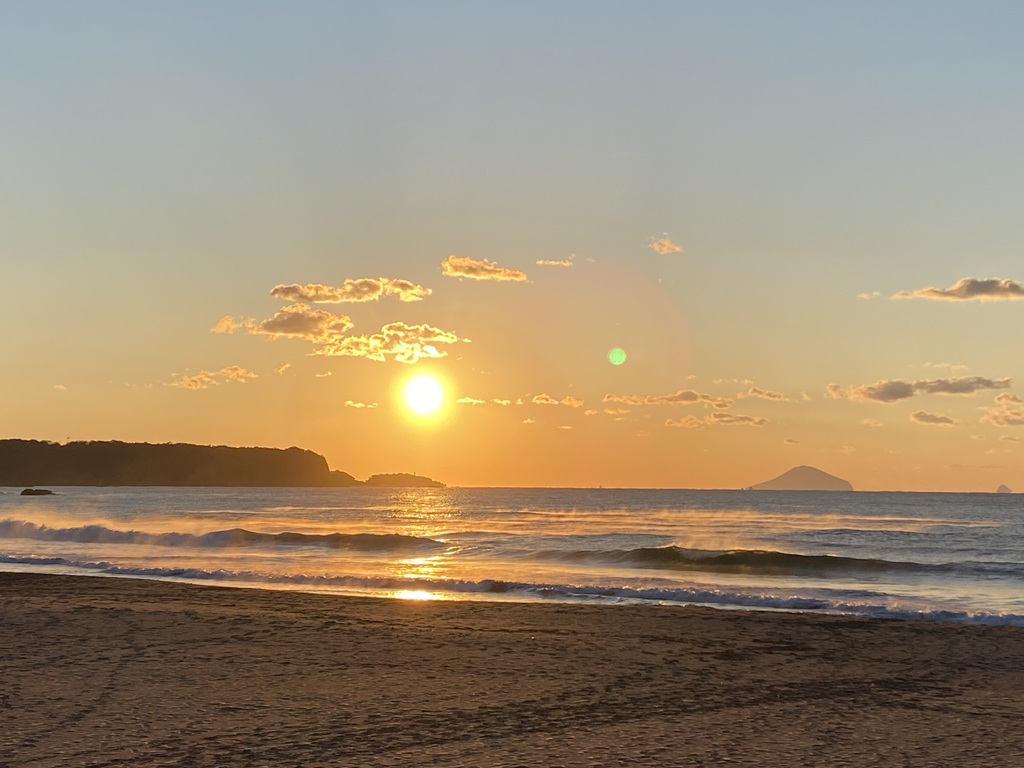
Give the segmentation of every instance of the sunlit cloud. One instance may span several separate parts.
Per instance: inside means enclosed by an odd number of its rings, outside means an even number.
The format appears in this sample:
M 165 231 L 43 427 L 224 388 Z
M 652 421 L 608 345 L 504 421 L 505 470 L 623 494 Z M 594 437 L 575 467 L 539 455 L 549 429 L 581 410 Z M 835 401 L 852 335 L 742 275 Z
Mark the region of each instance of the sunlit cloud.
M 714 412 L 701 418 L 690 415 L 673 420 L 669 419 L 665 422 L 665 426 L 672 427 L 692 428 L 706 426 L 762 426 L 768 422 L 767 418 L 721 412 Z
M 968 366 L 962 363 L 951 363 L 939 362 L 937 363 L 927 362 L 923 364 L 925 368 L 949 370 L 953 372 L 965 372 L 970 369 Z
M 373 409 L 378 407 L 378 403 L 375 402 L 371 403 L 365 403 L 357 401 L 346 400 L 344 404 L 345 407 L 353 408 L 358 409 Z
M 995 405 L 984 409 L 981 421 L 986 422 L 998 427 L 1013 427 L 1024 426 L 1024 407 L 1020 398 L 1012 393 L 1000 393 L 995 398 Z
M 677 419 L 667 419 L 665 423 L 665 427 L 682 428 L 696 428 L 702 426 L 703 421 L 692 415 L 688 415 Z
M 479 280 L 506 281 L 524 281 L 528 278 L 524 272 L 510 268 L 502 267 L 495 263 L 486 259 L 476 260 L 469 257 L 450 255 L 441 261 L 442 274 L 446 276 Z
M 533 397 L 531 401 L 533 404 L 546 405 L 562 405 L 574 408 L 580 408 L 584 403 L 584 401 L 570 396 L 566 396 L 559 400 L 542 393 Z
M 341 286 L 332 286 L 320 284 L 291 285 L 277 285 L 271 291 L 270 295 L 275 298 L 296 302 L 325 303 L 343 303 L 377 301 L 384 296 L 394 295 L 404 302 L 412 302 L 421 300 L 432 293 L 431 289 L 419 285 L 407 280 L 379 277 L 381 278 L 368 278 L 346 279 Z
M 875 428 L 884 426 L 882 422 L 876 419 L 870 418 L 864 418 L 860 423 L 864 426 Z
M 410 325 L 400 322 L 384 325 L 378 334 L 342 337 L 324 344 L 311 354 L 319 356 L 341 356 L 360 357 L 379 362 L 390 360 L 413 365 L 422 359 L 435 359 L 447 356 L 447 351 L 437 349 L 437 344 L 454 344 L 459 340 L 457 335 L 426 324 Z
M 291 367 L 291 363 L 285 362 L 275 368 L 275 374 L 282 374 Z
M 335 314 L 326 310 L 310 308 L 307 304 L 297 303 L 283 308 L 271 318 L 258 322 L 250 320 L 243 323 L 248 333 L 267 336 L 273 339 L 286 338 L 299 338 L 315 343 L 329 343 L 342 337 L 354 324 L 349 316 Z
M 215 322 L 214 326 L 210 329 L 212 333 L 229 334 L 240 328 L 245 327 L 246 322 L 237 320 L 230 315 L 224 315 Z
M 729 408 L 734 403 L 733 399 L 699 393 L 693 390 L 680 390 L 675 393 L 666 395 L 631 395 L 607 394 L 603 397 L 602 402 L 609 403 L 620 403 L 633 406 L 648 405 L 699 404 L 719 409 Z
M 217 371 L 208 371 L 204 370 L 192 375 L 185 374 L 168 383 L 167 386 L 191 390 L 204 390 L 228 381 L 244 383 L 252 379 L 258 378 L 258 374 L 238 366 L 227 366 Z
M 522 421 L 523 424 L 532 424 L 536 423 L 534 419 L 530 418 L 527 418 Z
M 970 395 L 985 390 L 1008 388 L 1013 383 L 1010 378 L 994 379 L 974 376 L 927 380 L 909 381 L 900 379 L 892 380 L 880 380 L 871 385 L 850 386 L 848 397 L 852 400 L 871 400 L 888 403 L 906 399 L 918 394 Z
M 631 413 L 631 409 L 613 407 L 611 408 L 606 408 L 602 411 L 606 414 L 616 416 L 625 415 Z
M 497 398 L 493 398 L 490 402 L 495 405 L 502 406 L 510 406 L 512 403 L 512 401 L 508 399 Z
M 327 378 L 333 376 L 333 371 L 325 371 L 327 372 L 318 373 L 314 374 L 314 377 L 319 378 Z
M 872 291 L 858 294 L 857 298 L 864 300 L 871 300 L 877 298 L 881 295 L 879 291 Z
M 480 405 L 485 403 L 486 401 L 468 396 L 464 396 L 457 399 L 457 404 L 474 405 Z
M 955 420 L 947 416 L 923 411 L 917 411 L 909 415 L 910 421 L 920 424 L 940 426 L 950 426 L 956 423 Z
M 598 414 L 600 412 L 596 409 L 590 408 L 591 409 L 587 409 L 583 412 L 584 416 L 590 416 Z
M 832 399 L 843 399 L 843 394 L 842 388 L 839 384 L 831 383 L 826 386 L 826 395 Z
M 56 391 L 67 391 L 67 387 L 65 385 L 61 384 L 55 384 L 50 388 Z
M 775 401 L 789 402 L 789 399 L 782 393 L 755 387 L 751 387 L 745 392 L 738 393 L 737 397 L 741 399 L 748 398 L 757 398 Z
M 543 259 L 535 260 L 537 265 L 545 266 L 568 267 L 572 267 L 574 263 L 575 255 L 574 253 L 565 259 L 557 260 Z
M 683 250 L 682 246 L 672 240 L 667 233 L 662 233 L 661 237 L 656 238 L 651 237 L 648 247 L 652 250 L 659 254 L 664 255 L 681 252 Z
M 1024 284 L 1010 279 L 979 279 L 966 277 L 959 280 L 950 287 L 945 289 L 930 287 L 907 291 L 900 291 L 893 295 L 892 299 L 924 299 L 950 301 L 995 301 L 1024 299 Z

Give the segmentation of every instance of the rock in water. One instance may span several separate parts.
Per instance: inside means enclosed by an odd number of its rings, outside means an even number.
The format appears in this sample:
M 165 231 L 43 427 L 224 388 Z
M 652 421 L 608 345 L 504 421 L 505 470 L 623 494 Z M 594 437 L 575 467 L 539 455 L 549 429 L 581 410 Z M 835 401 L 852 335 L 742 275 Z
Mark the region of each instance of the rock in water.
M 799 466 L 791 469 L 774 479 L 750 486 L 750 490 L 820 490 L 853 491 L 852 485 L 847 481 L 810 466 Z
M 50 490 L 44 489 L 27 488 L 21 491 L 20 495 L 25 496 L 53 495 L 54 492 Z

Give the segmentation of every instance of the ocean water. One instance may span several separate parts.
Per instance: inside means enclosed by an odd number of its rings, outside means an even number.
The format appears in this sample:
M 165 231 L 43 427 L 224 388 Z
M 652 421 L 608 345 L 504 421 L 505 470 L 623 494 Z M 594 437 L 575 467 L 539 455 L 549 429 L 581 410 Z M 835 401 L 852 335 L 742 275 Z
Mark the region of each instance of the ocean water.
M 739 609 L 776 609 L 886 617 L 1024 625 L 1024 496 L 985 494 L 574 489 L 170 488 L 65 487 L 52 496 L 20 497 L 20 488 L 0 489 L 0 570 L 138 577 L 223 585 L 415 599 L 582 602 L 608 604 L 641 603 L 664 607 L 690 604 Z

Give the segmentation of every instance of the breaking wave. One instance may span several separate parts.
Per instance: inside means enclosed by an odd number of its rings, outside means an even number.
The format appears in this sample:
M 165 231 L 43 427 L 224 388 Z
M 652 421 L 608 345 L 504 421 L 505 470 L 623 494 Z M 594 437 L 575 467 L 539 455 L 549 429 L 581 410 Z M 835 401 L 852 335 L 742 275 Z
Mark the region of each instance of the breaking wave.
M 151 545 L 155 546 L 217 548 L 260 546 L 314 547 L 365 552 L 427 552 L 445 549 L 447 545 L 433 539 L 397 534 L 345 533 L 311 534 L 290 532 L 274 533 L 262 533 L 239 528 L 196 534 L 178 532 L 148 533 L 140 531 L 112 529 L 99 524 L 61 528 L 12 519 L 0 520 L 0 538 L 28 539 L 42 541 L 64 541 L 84 543 Z
M 105 561 L 79 561 L 57 557 L 24 557 L 0 556 L 0 563 L 27 566 L 44 570 L 49 567 L 66 573 L 70 570 L 108 576 L 179 580 L 198 583 L 233 584 L 255 587 L 291 587 L 304 591 L 326 590 L 364 594 L 368 591 L 383 593 L 406 592 L 412 590 L 452 595 L 478 594 L 489 598 L 504 597 L 542 600 L 671 605 L 699 605 L 713 607 L 817 612 L 869 618 L 922 620 L 979 624 L 1024 626 L 1024 614 L 979 612 L 906 607 L 875 602 L 885 599 L 882 592 L 832 590 L 830 596 L 807 597 L 698 588 L 640 588 L 547 584 L 490 580 L 419 579 L 264 573 L 256 571 L 209 570 L 197 568 L 147 567 L 118 566 Z

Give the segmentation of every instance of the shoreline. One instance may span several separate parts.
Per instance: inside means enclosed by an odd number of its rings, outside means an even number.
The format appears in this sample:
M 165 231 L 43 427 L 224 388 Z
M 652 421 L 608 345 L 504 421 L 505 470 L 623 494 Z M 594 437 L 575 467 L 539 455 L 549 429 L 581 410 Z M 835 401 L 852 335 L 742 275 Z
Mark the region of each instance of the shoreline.
M 646 606 L 409 601 L 205 586 L 160 581 L 1 572 L 0 577 L 0 702 L 8 725 L 0 736 L 0 766 L 216 766 L 517 765 L 521 766 L 710 765 L 728 761 L 748 765 L 1007 765 L 1024 761 L 1024 673 L 1020 668 L 1023 628 L 688 607 L 668 611 Z

